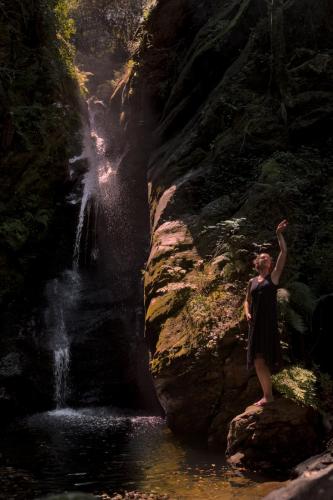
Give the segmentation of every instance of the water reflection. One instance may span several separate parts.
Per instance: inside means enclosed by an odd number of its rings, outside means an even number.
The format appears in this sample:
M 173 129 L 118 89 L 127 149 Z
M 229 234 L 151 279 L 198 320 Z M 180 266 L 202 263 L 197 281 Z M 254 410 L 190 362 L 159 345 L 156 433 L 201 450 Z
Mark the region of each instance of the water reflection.
M 91 492 L 97 495 L 125 490 L 137 490 L 169 494 L 172 499 L 200 499 L 209 498 L 214 500 L 260 498 L 270 491 L 277 484 L 256 481 L 228 468 L 221 457 L 181 445 L 168 430 L 161 418 L 142 415 L 136 415 L 112 408 L 78 410 L 66 409 L 35 415 L 14 424 L 1 436 L 0 479 L 0 490 L 5 498 L 30 500 L 47 493 L 56 493 L 64 491 L 80 491 Z

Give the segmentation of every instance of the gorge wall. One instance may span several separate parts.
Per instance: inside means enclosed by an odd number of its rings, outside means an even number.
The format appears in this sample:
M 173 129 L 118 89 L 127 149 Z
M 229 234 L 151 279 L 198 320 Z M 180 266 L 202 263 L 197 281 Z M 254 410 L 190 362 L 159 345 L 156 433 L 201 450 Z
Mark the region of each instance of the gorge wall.
M 227 0 L 219 2 L 184 0 L 159 0 L 148 13 L 139 33 L 140 41 L 129 77 L 121 82 L 110 102 L 111 135 L 121 142 L 126 140 L 138 168 L 147 170 L 152 234 L 150 255 L 145 273 L 146 312 L 146 336 L 152 355 L 151 367 L 159 399 L 165 411 L 170 427 L 177 432 L 203 438 L 218 447 L 225 442 L 229 422 L 260 394 L 255 376 L 247 373 L 245 364 L 247 327 L 242 311 L 246 283 L 251 276 L 253 255 L 258 249 L 268 248 L 276 257 L 275 226 L 283 217 L 289 220 L 287 239 L 289 250 L 288 263 L 284 272 L 280 304 L 286 363 L 312 360 L 304 353 L 311 350 L 316 328 L 309 320 L 319 298 L 331 296 L 333 279 L 332 202 L 332 141 L 330 133 L 333 118 L 332 67 L 333 52 L 332 5 L 328 0 L 320 0 L 315 5 L 307 0 L 274 1 L 254 0 Z
M 1 419 L 14 413 L 36 409 L 52 404 L 52 376 L 44 371 L 50 363 L 36 334 L 38 327 L 32 311 L 45 300 L 43 290 L 46 278 L 53 276 L 71 262 L 76 208 L 64 202 L 71 188 L 68 173 L 68 158 L 74 155 L 80 146 L 77 84 L 73 76 L 73 69 L 68 42 L 71 30 L 65 15 L 65 3 L 61 1 L 46 2 L 42 0 L 33 1 L 4 1 L 1 6 L 0 28 L 1 32 L 0 62 L 1 66 L 0 93 L 0 152 L 1 158 L 0 181 L 2 187 L 0 197 L 0 278 L 1 282 L 0 299 L 1 330 L 0 347 L 0 395 Z

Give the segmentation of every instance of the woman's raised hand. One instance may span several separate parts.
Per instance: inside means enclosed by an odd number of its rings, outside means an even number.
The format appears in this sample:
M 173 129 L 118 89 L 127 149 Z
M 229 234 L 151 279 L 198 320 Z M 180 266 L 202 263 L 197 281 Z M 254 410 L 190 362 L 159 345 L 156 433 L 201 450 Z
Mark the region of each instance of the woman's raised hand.
M 288 225 L 288 221 L 286 219 L 282 221 L 278 224 L 278 225 L 276 229 L 276 233 L 278 234 L 284 232 Z

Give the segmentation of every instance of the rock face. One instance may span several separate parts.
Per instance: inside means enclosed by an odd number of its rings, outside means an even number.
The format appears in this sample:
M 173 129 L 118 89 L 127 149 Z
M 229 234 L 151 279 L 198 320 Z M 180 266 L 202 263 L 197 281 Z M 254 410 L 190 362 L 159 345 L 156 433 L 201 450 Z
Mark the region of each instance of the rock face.
M 237 462 L 248 465 L 266 467 L 289 468 L 297 463 L 302 456 L 307 457 L 318 450 L 320 425 L 318 416 L 314 410 L 297 404 L 289 400 L 280 398 L 265 407 L 250 406 L 242 414 L 235 417 L 231 422 L 229 428 L 227 454 L 231 463 Z
M 199 435 L 215 446 L 224 448 L 230 421 L 259 395 L 258 381 L 245 369 L 246 325 L 242 317 L 242 303 L 255 249 L 275 245 L 274 225 L 283 218 L 289 218 L 290 228 L 287 237 L 290 251 L 284 277 L 286 286 L 299 282 L 316 297 L 329 293 L 332 281 L 332 236 L 330 214 L 332 203 L 332 142 L 328 130 L 333 117 L 332 68 L 333 29 L 328 20 L 333 14 L 331 1 L 320 0 L 314 9 L 311 1 L 295 0 L 290 2 L 255 0 L 221 1 L 166 0 L 156 2 L 141 30 L 141 42 L 128 80 L 120 85 L 111 102 L 116 135 L 124 131 L 132 146 L 132 157 L 140 155 L 142 168 L 147 167 L 152 235 L 150 256 L 145 274 L 146 306 L 146 335 L 152 354 L 152 370 L 159 398 L 164 408 L 170 427 L 178 433 Z M 306 302 L 292 293 L 293 309 L 288 316 L 296 339 L 301 331 L 306 330 Z M 121 94 L 124 98 L 123 108 L 118 108 Z M 295 341 L 293 356 L 298 354 Z
M 333 456 L 331 450 L 311 458 L 300 464 L 295 468 L 295 472 L 299 477 L 291 482 L 285 487 L 274 491 L 264 498 L 266 500 L 306 500 L 311 498 L 315 500 L 325 498 L 331 498 L 333 494 L 332 486 L 333 476 Z
M 333 457 L 332 442 L 326 451 L 318 455 L 314 456 L 307 460 L 297 465 L 294 469 L 294 474 L 299 477 L 306 474 L 307 472 L 320 471 L 328 467 L 329 466 L 333 465 Z

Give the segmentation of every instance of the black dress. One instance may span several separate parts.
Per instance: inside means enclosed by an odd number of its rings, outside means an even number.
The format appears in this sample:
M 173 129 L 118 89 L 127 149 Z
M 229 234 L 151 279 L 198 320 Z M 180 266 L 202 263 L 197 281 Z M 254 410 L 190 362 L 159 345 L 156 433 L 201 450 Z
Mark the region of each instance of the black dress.
M 249 329 L 247 360 L 248 369 L 253 366 L 256 355 L 261 355 L 265 360 L 272 372 L 278 371 L 281 366 L 281 350 L 278 332 L 277 311 L 277 286 L 271 281 L 271 275 L 267 275 L 263 281 L 259 283 L 257 277 L 252 280 L 250 289 L 251 299 L 251 309 L 250 307 L 251 318 Z

